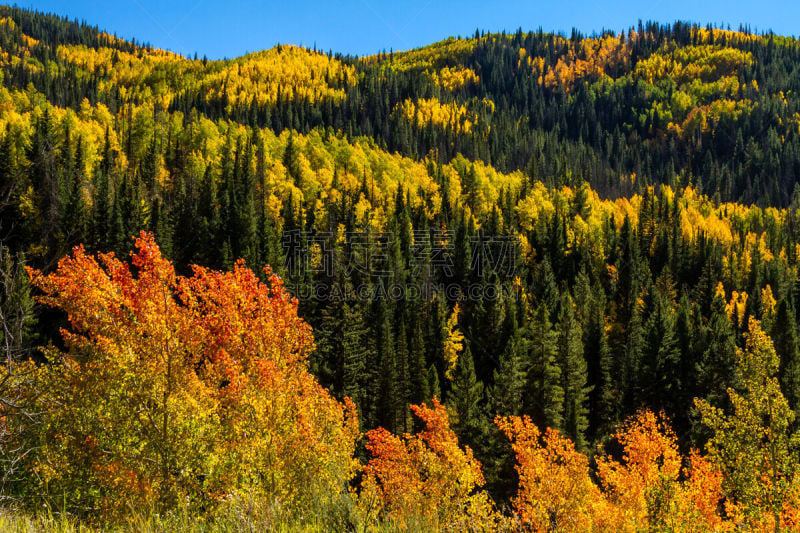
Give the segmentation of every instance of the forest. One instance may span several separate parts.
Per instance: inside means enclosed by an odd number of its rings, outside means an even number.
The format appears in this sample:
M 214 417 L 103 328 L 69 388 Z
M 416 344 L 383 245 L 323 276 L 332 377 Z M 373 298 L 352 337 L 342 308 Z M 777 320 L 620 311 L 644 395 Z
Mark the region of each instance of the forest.
M 587 35 L 516 31 L 454 37 L 422 48 L 358 57 L 286 44 L 224 61 L 183 56 L 111 34 L 84 23 L 16 7 L 0 8 L 0 531 L 668 531 L 800 531 L 800 41 L 779 35 L 688 23 L 640 22 L 626 31 Z

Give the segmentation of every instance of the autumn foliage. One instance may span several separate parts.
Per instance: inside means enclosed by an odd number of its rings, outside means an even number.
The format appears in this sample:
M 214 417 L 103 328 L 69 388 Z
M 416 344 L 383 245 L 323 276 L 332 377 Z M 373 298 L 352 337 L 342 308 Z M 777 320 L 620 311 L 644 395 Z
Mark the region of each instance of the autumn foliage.
M 190 277 L 179 276 L 160 252 L 151 234 L 141 233 L 129 264 L 110 254 L 88 255 L 78 246 L 49 276 L 31 270 L 32 283 L 44 292 L 40 302 L 66 311 L 71 327 L 62 331 L 66 351 L 51 346 L 46 353 L 52 364 L 42 367 L 38 377 L 43 395 L 36 400 L 44 413 L 38 451 L 31 456 L 32 487 L 52 504 L 90 512 L 110 512 L 187 504 L 193 509 L 212 508 L 242 494 L 271 501 L 295 513 L 343 492 L 354 470 L 353 449 L 358 432 L 356 414 L 350 402 L 340 403 L 328 394 L 306 369 L 306 358 L 314 343 L 310 328 L 297 314 L 297 306 L 274 275 L 267 285 L 240 262 L 230 273 L 195 267 Z
M 479 488 L 485 483 L 481 468 L 469 447 L 460 447 L 455 434 L 449 424 L 446 409 L 434 398 L 432 407 L 422 405 L 410 407 L 425 427 L 419 434 L 398 437 L 381 428 L 368 432 L 366 448 L 373 457 L 363 469 L 361 502 L 369 516 L 386 519 L 402 528 L 413 527 L 431 527 L 437 529 L 470 530 L 490 530 L 494 528 L 497 517 L 487 494 Z
M 793 529 L 800 523 L 800 492 L 791 451 L 797 438 L 789 431 L 793 416 L 774 376 L 778 362 L 770 339 L 751 318 L 745 348 L 737 350 L 737 390 L 729 389 L 730 411 L 697 401 L 702 420 L 712 434 L 705 455 L 695 450 L 684 456 L 665 416 L 643 409 L 620 426 L 592 461 L 557 429 L 541 429 L 527 416 L 496 417 L 495 424 L 510 441 L 519 480 L 511 514 L 499 512 L 486 490 L 482 466 L 469 446 L 460 445 L 440 401 L 410 406 L 422 429 L 413 434 L 395 435 L 380 427 L 364 436 L 369 460 L 361 466 L 355 454 L 359 433 L 356 409 L 349 399 L 339 402 L 308 373 L 307 358 L 314 345 L 310 327 L 297 315 L 297 305 L 273 274 L 265 284 L 240 261 L 229 273 L 193 266 L 191 277 L 180 275 L 162 255 L 151 234 L 141 233 L 128 263 L 110 254 L 89 255 L 79 246 L 49 274 L 29 269 L 32 284 L 42 291 L 39 302 L 66 312 L 70 326 L 62 330 L 64 348 L 47 346 L 48 365 L 27 365 L 33 377 L 18 387 L 20 404 L 37 416 L 16 435 L 31 451 L 21 458 L 16 493 L 56 509 L 114 520 L 132 512 L 185 507 L 204 516 L 248 500 L 280 516 L 319 516 L 347 510 L 347 522 L 369 530 L 388 526 L 399 530 L 654 531 L 680 532 Z
M 529 417 L 496 417 L 495 423 L 510 440 L 518 463 L 516 468 L 519 475 L 519 491 L 512 503 L 523 525 L 533 531 L 585 531 L 591 528 L 593 517 L 602 503 L 600 491 L 589 476 L 588 458 L 575 450 L 574 444 L 556 430 L 548 429 L 543 434 Z

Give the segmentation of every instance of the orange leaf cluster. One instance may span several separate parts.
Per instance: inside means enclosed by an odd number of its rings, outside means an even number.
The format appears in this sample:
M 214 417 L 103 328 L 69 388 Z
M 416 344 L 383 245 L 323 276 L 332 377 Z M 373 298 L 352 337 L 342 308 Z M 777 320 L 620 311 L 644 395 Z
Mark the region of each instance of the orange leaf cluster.
M 518 463 L 516 467 L 520 479 L 517 496 L 513 500 L 513 505 L 523 524 L 534 531 L 586 531 L 591 529 L 593 518 L 602 502 L 600 492 L 589 476 L 588 458 L 575 450 L 574 443 L 555 430 L 548 428 L 543 435 L 529 417 L 497 417 L 494 422 L 510 440 Z
M 480 463 L 475 459 L 469 447 L 459 447 L 456 435 L 449 426 L 446 409 L 435 398 L 431 409 L 425 405 L 411 406 L 414 413 L 426 426 L 419 434 L 398 437 L 381 428 L 368 432 L 366 447 L 373 457 L 364 468 L 360 503 L 371 517 L 387 519 L 402 528 L 424 527 L 487 530 L 493 529 L 497 518 L 487 494 L 480 489 L 484 482 Z
M 50 349 L 49 357 L 61 361 L 42 370 L 43 405 L 60 405 L 46 421 L 50 429 L 35 468 L 49 474 L 44 490 L 59 498 L 64 494 L 82 506 L 106 505 L 119 509 L 185 500 L 202 507 L 220 502 L 241 491 L 278 501 L 297 512 L 343 492 L 356 467 L 353 455 L 358 426 L 354 405 L 336 401 L 307 370 L 306 356 L 314 346 L 310 328 L 297 314 L 297 303 L 288 296 L 276 275 L 266 285 L 240 261 L 230 273 L 194 267 L 192 277 L 179 276 L 160 252 L 151 234 L 141 233 L 129 264 L 109 254 L 88 256 L 81 247 L 60 261 L 55 272 L 46 276 L 31 270 L 32 282 L 45 293 L 39 301 L 67 312 L 72 328 L 62 333 L 69 352 Z

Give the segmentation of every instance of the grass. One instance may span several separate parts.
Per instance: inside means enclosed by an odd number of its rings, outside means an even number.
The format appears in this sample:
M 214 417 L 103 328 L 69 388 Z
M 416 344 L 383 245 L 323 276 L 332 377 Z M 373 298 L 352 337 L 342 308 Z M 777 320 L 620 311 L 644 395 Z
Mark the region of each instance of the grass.
M 173 516 L 132 517 L 125 523 L 113 526 L 92 526 L 84 524 L 75 519 L 64 516 L 43 515 L 39 516 L 0 512 L 0 533 L 40 533 L 45 531 L 51 533 L 98 533 L 102 532 L 117 533 L 165 533 L 169 532 L 212 533 L 257 532 L 267 531 L 284 532 L 307 532 L 312 533 L 329 531 L 324 524 L 315 522 L 299 524 L 264 522 L 257 520 L 249 520 L 223 519 L 210 524 L 187 517 Z

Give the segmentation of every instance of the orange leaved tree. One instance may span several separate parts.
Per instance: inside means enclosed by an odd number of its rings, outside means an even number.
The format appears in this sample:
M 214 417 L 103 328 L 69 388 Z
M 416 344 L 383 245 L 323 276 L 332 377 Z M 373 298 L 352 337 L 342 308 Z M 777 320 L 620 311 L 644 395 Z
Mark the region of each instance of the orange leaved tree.
M 574 443 L 554 429 L 547 429 L 543 435 L 536 425 L 527 417 L 496 417 L 495 423 L 510 440 L 517 460 L 516 469 L 519 475 L 519 489 L 512 503 L 524 527 L 534 531 L 591 531 L 594 516 L 602 511 L 603 501 L 599 488 L 592 482 L 589 473 L 588 459 L 585 455 L 575 450 Z
M 366 516 L 372 519 L 384 519 L 403 529 L 445 529 L 486 531 L 494 529 L 498 517 L 487 494 L 479 488 L 484 484 L 480 463 L 475 459 L 469 447 L 459 447 L 456 435 L 449 426 L 446 409 L 434 398 L 432 407 L 411 405 L 412 412 L 425 424 L 425 429 L 414 435 L 395 436 L 382 427 L 368 432 L 366 447 L 373 457 L 364 468 L 359 503 Z
M 231 498 L 257 498 L 277 509 L 308 512 L 345 493 L 356 466 L 353 453 L 358 431 L 354 406 L 333 399 L 308 372 L 306 358 L 314 346 L 310 328 L 297 314 L 297 303 L 290 298 L 275 275 L 265 284 L 240 261 L 231 272 L 218 272 L 195 266 L 191 277 L 179 276 L 160 252 L 151 234 L 141 233 L 130 262 L 121 261 L 112 254 L 89 255 L 79 246 L 49 275 L 30 270 L 33 284 L 43 292 L 40 302 L 65 311 L 71 327 L 62 331 L 65 350 L 51 346 L 45 351 L 51 363 L 40 368 L 38 377 L 40 424 L 30 428 L 28 438 L 36 440 L 35 452 L 29 456 L 30 488 L 58 508 L 88 514 L 103 510 L 123 511 L 132 508 L 165 508 L 179 504 L 206 511 Z
M 680 480 L 683 458 L 679 452 L 675 435 L 664 417 L 645 409 L 632 417 L 613 436 L 622 448 L 622 461 L 606 456 L 598 458 L 598 475 L 609 502 L 601 529 L 610 527 L 618 531 L 640 531 L 644 529 L 663 531 L 723 531 L 729 526 L 718 514 L 723 500 L 722 473 L 698 453 L 692 454 L 689 466 L 684 471 L 684 480 Z

